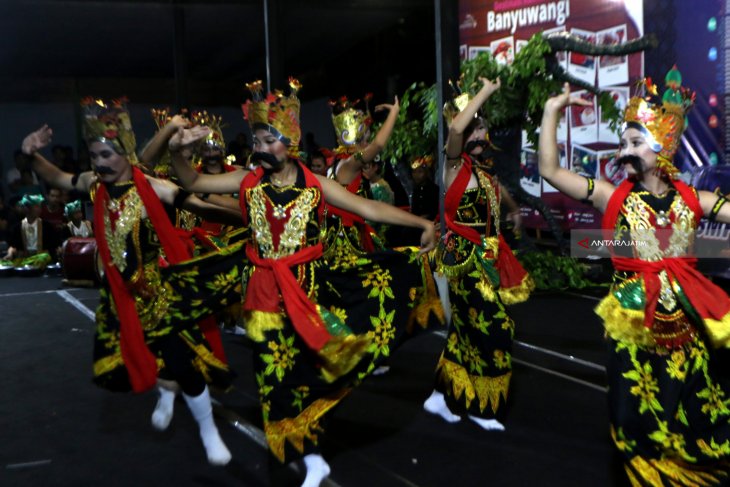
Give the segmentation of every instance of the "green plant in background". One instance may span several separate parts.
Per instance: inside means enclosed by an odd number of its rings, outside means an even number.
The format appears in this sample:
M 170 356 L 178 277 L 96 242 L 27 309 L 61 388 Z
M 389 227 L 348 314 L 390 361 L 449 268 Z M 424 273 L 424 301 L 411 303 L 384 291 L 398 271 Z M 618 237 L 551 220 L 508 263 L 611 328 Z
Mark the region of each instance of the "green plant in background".
M 590 287 L 607 286 L 609 283 L 596 283 L 586 277 L 588 266 L 572 257 L 558 255 L 549 251 L 527 251 L 517 253 L 517 258 L 533 279 L 537 290 L 553 290 L 582 289 Z
M 392 133 L 386 146 L 381 155 L 382 160 L 394 166 L 401 162 L 410 162 L 417 157 L 425 156 L 433 153 L 436 146 L 436 131 L 426 133 L 423 126 L 424 115 L 419 101 L 423 96 L 423 92 L 428 89 L 422 81 L 412 84 L 404 93 L 400 99 L 400 110 Z M 382 122 L 373 129 L 372 133 L 377 133 Z
M 537 145 L 537 132 L 542 116 L 545 100 L 562 90 L 562 84 L 565 80 L 552 62 L 556 51 L 541 33 L 536 33 L 515 57 L 511 65 L 500 64 L 490 53 L 480 53 L 476 58 L 461 63 L 461 76 L 455 88 L 456 94 L 467 92 L 473 96 L 482 86 L 481 77 L 493 80 L 497 78 L 501 79 L 501 88 L 490 97 L 481 110 L 490 130 L 500 127 L 519 125 L 526 131 L 530 142 Z M 429 131 L 437 131 L 439 110 L 436 106 L 436 86 L 423 92 L 421 97 L 425 115 L 424 128 Z M 617 130 L 621 115 L 609 93 L 601 91 L 598 96 L 603 118 L 608 120 L 612 129 Z M 596 88 L 582 86 L 596 93 Z

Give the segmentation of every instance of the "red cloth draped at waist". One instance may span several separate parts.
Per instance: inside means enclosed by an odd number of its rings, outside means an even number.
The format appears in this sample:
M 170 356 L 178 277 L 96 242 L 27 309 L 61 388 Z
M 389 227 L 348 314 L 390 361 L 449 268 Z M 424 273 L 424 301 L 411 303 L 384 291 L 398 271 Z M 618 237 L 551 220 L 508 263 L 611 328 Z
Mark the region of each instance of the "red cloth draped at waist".
M 462 156 L 464 161 L 456 177 L 447 191 L 444 201 L 445 210 L 444 215 L 446 224 L 449 230 L 466 239 L 485 250 L 481 234 L 472 228 L 456 222 L 456 216 L 461 198 L 467 187 L 472 174 L 472 165 L 469 156 Z M 498 235 L 498 253 L 495 264 L 500 276 L 500 287 L 506 289 L 520 285 L 527 275 L 526 271 L 521 265 L 506 242 L 502 235 Z M 489 228 L 489 222 L 485 222 L 487 229 Z M 499 221 L 493 223 L 499 226 Z
M 702 319 L 722 320 L 724 316 L 730 312 L 730 300 L 724 291 L 710 281 L 696 269 L 697 258 L 681 257 L 665 258 L 657 262 L 651 262 L 638 259 L 622 257 L 613 257 L 612 260 L 616 270 L 640 273 L 644 281 L 646 292 L 645 317 L 645 327 L 651 327 L 661 287 L 659 274 L 663 269 L 672 278 L 677 281 L 686 297 Z
M 248 282 L 244 304 L 244 309 L 276 313 L 280 312 L 280 305 L 282 301 L 287 314 L 297 332 L 312 350 L 319 351 L 332 337 L 326 328 L 318 312 L 315 304 L 309 298 L 298 282 L 290 267 L 313 261 L 321 256 L 323 251 L 322 243 L 304 248 L 286 257 L 275 259 L 261 258 L 253 245 L 247 245 L 246 250 L 247 257 L 255 267 L 254 271 Z M 286 295 L 286 299 L 281 298 Z

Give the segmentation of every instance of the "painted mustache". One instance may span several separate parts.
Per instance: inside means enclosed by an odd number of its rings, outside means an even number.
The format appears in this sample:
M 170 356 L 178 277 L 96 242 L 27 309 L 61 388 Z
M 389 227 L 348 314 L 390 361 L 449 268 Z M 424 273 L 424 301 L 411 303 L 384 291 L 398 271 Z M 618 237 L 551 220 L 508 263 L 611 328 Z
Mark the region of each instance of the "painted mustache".
M 95 166 L 93 171 L 100 175 L 114 175 L 116 172 L 112 169 L 106 166 Z
M 251 156 L 251 161 L 259 164 L 265 162 L 273 168 L 277 169 L 283 165 L 283 163 L 279 162 L 273 154 L 260 152 L 254 152 Z
M 616 161 L 617 165 L 623 166 L 627 164 L 631 165 L 637 174 L 641 174 L 643 171 L 641 163 L 641 159 L 637 156 L 633 155 L 627 155 L 621 157 Z
M 464 151 L 468 154 L 477 147 L 482 147 L 482 149 L 486 149 L 487 147 L 487 142 L 484 140 L 473 140 L 466 143 Z

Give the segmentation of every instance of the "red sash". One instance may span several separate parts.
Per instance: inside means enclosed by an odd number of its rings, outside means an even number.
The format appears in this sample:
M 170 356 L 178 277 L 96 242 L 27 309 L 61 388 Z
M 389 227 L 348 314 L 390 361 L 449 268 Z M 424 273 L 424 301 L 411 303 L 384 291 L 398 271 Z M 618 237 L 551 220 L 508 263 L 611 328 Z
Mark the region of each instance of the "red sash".
M 322 243 L 305 247 L 291 255 L 277 259 L 261 258 L 253 243 L 246 243 L 246 255 L 254 266 L 254 271 L 248 283 L 243 309 L 278 313 L 282 300 L 288 316 L 297 332 L 312 350 L 319 351 L 332 338 L 321 318 L 314 303 L 310 300 L 291 271 L 291 267 L 318 259 L 322 254 Z M 243 179 L 240 192 L 240 201 L 244 222 L 248 225 L 248 216 L 245 201 L 247 190 L 257 186 L 265 173 L 258 167 Z M 317 187 L 321 191 L 321 186 L 315 175 L 298 161 L 301 168 L 304 172 L 307 187 Z M 320 218 L 323 212 L 323 199 L 321 196 L 318 211 Z
M 98 247 L 120 321 L 120 348 L 133 391 L 142 392 L 155 386 L 157 377 L 157 366 L 155 357 L 146 346 L 143 329 L 136 310 L 134 297 L 112 260 L 104 229 L 104 209 L 110 200 L 106 187 L 102 183 L 97 190 L 94 208 L 94 224 L 99 230 L 96 234 Z M 188 249 L 169 219 L 160 200 L 143 173 L 133 166 L 133 179 L 135 187 L 142 201 L 169 262 L 173 264 L 188 259 L 190 255 Z M 220 343 L 220 337 L 216 328 L 205 335 L 212 347 Z
M 616 270 L 640 273 L 645 285 L 646 293 L 644 325 L 651 329 L 661 286 L 658 274 L 663 270 L 680 285 L 683 292 L 702 319 L 722 320 L 730 311 L 730 300 L 724 291 L 710 281 L 695 268 L 697 259 L 690 257 L 681 257 L 665 258 L 658 262 L 650 262 L 635 258 L 619 257 L 612 254 L 612 261 Z M 617 187 L 609 200 L 602 222 L 602 227 L 607 238 L 614 239 L 613 232 L 621 209 L 635 182 L 631 180 L 626 180 Z M 703 214 L 699 199 L 689 186 L 680 181 L 671 181 L 679 194 L 692 211 L 697 225 Z

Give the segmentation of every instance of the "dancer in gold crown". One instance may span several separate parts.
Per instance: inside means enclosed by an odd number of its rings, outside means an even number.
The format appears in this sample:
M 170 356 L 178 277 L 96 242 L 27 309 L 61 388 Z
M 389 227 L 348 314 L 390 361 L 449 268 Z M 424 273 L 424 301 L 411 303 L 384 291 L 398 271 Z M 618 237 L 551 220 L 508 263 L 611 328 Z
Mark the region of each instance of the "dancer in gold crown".
M 688 255 L 700 217 L 730 223 L 730 206 L 724 197 L 688 186 L 679 180 L 673 162 L 685 125 L 685 113 L 692 105 L 695 95 L 681 85 L 680 73 L 674 68 L 667 76 L 668 89 L 659 103 L 652 99 L 657 87 L 646 81 L 647 95 L 632 97 L 625 110 L 617 162 L 626 167 L 629 178 L 617 187 L 606 181 L 587 178 L 559 167 L 556 128 L 561 110 L 570 105 L 586 104 L 578 97 L 571 96 L 567 83 L 562 93 L 546 101 L 539 140 L 539 169 L 542 176 L 565 195 L 592 203 L 603 215 L 604 238 L 644 242 L 611 255 L 615 270 L 612 289 L 595 310 L 603 320 L 608 343 L 609 403 L 612 439 L 624 459 L 627 476 L 634 486 L 668 486 L 727 485 L 730 454 L 730 410 L 726 392 L 712 367 L 713 348 L 730 346 L 730 301 L 725 293 L 696 270 L 696 259 Z
M 406 327 L 423 280 L 419 272 L 396 281 L 387 269 L 368 263 L 335 270 L 322 259 L 321 228 L 325 203 L 375 221 L 416 227 L 422 230 L 422 253 L 434 247 L 434 228 L 432 223 L 388 205 L 354 196 L 335 181 L 313 174 L 299 159 L 300 140 L 298 83 L 291 79 L 289 96 L 279 92 L 263 95 L 260 81 L 248 85 L 254 97 L 242 107 L 254 135 L 253 161 L 259 165 L 254 171 L 239 170 L 219 175 L 200 174 L 189 167 L 180 154 L 184 140 L 204 137 L 208 132 L 196 127 L 181 131 L 170 142 L 175 170 L 186 189 L 206 193 L 239 193 L 245 223 L 250 224 L 250 238 L 245 247 L 244 309 L 247 334 L 254 342 L 254 372 L 258 383 L 266 436 L 271 453 L 281 461 L 303 458 L 306 469 L 305 487 L 317 486 L 329 473 L 329 467 L 319 452 L 319 437 L 326 414 L 342 400 L 356 383 L 372 371 Z M 203 257 L 172 271 L 182 277 L 188 272 L 202 280 L 214 259 Z M 365 322 L 373 329 L 370 333 L 356 334 L 351 331 L 353 325 Z M 218 260 L 223 261 L 232 256 L 222 254 Z
M 173 227 L 165 207 L 182 207 L 218 216 L 219 210 L 166 181 L 145 176 L 135 165 L 135 138 L 124 100 L 116 100 L 108 104 L 101 100 L 85 99 L 83 103 L 84 114 L 84 136 L 88 144 L 93 170 L 75 175 L 61 171 L 41 155 L 40 151 L 50 143 L 53 132 L 47 125 L 28 135 L 23 142 L 22 151 L 33 158 L 33 170 L 50 185 L 64 189 L 93 193 L 96 237 L 106 279 L 100 293 L 100 303 L 96 313 L 96 328 L 94 350 L 94 380 L 99 386 L 114 390 L 142 392 L 154 387 L 160 379 L 178 382 L 185 400 L 198 424 L 209 462 L 215 465 L 225 465 L 231 457 L 213 421 L 208 383 L 226 389 L 230 386 L 231 374 L 226 364 L 211 351 L 210 344 L 220 340 L 213 329 L 206 339 L 194 323 L 211 311 L 194 306 L 193 300 L 176 292 L 162 281 L 159 268 L 162 259 L 172 264 L 190 258 L 190 248 Z M 159 384 L 160 399 L 152 416 L 153 427 L 164 430 L 170 422 L 175 393 Z M 172 303 L 176 303 L 176 314 L 167 312 Z
M 514 323 L 505 310 L 505 305 L 525 301 L 533 287 L 532 281 L 516 259 L 500 233 L 500 207 L 505 193 L 499 184 L 480 165 L 478 155 L 483 151 L 487 133 L 484 120 L 477 116 L 479 110 L 501 83 L 482 79 L 483 86 L 473 98 L 464 93 L 446 106 L 443 113 L 450 123 L 446 151 L 444 216 L 447 231 L 436 252 L 436 271 L 445 275 L 448 281 L 448 294 L 451 310 L 451 322 L 446 345 L 438 362 L 435 390 L 424 403 L 424 409 L 450 422 L 460 421 L 462 412 L 485 430 L 504 430 L 502 422 L 512 374 L 511 353 L 514 330 Z M 513 202 L 512 213 L 519 210 Z

